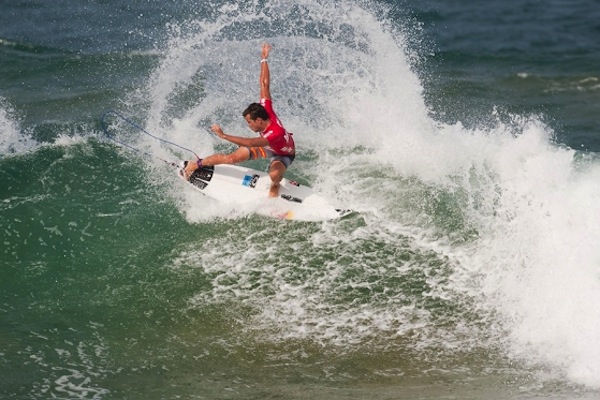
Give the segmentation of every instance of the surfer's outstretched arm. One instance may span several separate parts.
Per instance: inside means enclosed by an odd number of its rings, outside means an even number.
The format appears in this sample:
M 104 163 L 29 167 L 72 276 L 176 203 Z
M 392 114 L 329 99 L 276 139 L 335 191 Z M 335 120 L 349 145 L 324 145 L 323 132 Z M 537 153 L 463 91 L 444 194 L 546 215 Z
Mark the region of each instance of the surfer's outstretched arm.
M 211 130 L 219 137 L 224 140 L 228 141 L 239 146 L 248 147 L 260 147 L 268 145 L 268 140 L 262 137 L 250 138 L 242 137 L 226 134 L 217 123 L 211 126 Z
M 271 100 L 270 87 L 270 73 L 268 63 L 268 56 L 272 46 L 265 42 L 262 47 L 261 58 L 260 85 L 260 99 L 267 99 Z

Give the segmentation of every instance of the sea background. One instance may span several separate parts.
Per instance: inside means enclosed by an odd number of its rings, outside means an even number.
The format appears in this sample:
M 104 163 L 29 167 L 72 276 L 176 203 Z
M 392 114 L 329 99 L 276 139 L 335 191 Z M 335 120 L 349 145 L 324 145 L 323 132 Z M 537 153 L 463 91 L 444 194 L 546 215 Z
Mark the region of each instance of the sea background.
M 600 397 L 600 3 L 596 0 L 398 1 L 253 0 L 248 1 L 0 0 L 0 399 L 596 399 Z M 131 118 L 150 133 L 203 154 L 233 149 L 210 134 L 209 125 L 218 121 L 228 132 L 251 136 L 240 114 L 247 104 L 257 100 L 261 45 L 265 40 L 273 45 L 270 61 L 275 109 L 296 140 L 299 155 L 287 174 L 356 213 L 340 220 L 317 223 L 279 221 L 211 201 L 176 178 L 173 169 L 158 159 L 177 160 L 191 155 L 112 119 L 109 124 L 124 142 L 155 156 L 132 152 L 105 138 L 99 117 L 111 108 Z

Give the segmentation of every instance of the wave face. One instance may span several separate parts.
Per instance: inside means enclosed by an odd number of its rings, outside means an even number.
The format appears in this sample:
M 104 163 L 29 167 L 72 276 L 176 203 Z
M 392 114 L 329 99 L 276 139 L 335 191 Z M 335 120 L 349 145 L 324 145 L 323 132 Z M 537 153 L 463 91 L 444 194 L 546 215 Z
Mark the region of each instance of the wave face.
M 302 0 L 292 3 L 273 0 L 238 4 L 212 1 L 199 6 L 184 3 L 158 10 L 120 3 L 123 15 L 96 5 L 97 24 L 72 32 L 68 39 L 39 22 L 44 39 L 16 29 L 0 45 L 15 79 L 3 78 L 8 91 L 0 99 L 1 230 L 5 235 L 0 271 L 0 312 L 5 320 L 0 373 L 7 382 L 0 391 L 7 396 L 89 398 L 156 396 L 254 397 L 335 398 L 370 396 L 443 396 L 450 392 L 481 398 L 594 397 L 600 387 L 599 266 L 600 164 L 591 138 L 583 149 L 562 142 L 549 113 L 524 103 L 508 108 L 506 87 L 525 97 L 545 86 L 563 88 L 567 102 L 580 83 L 586 96 L 597 96 L 592 73 L 577 71 L 568 79 L 504 67 L 507 59 L 479 58 L 482 66 L 514 73 L 482 82 L 453 73 L 470 71 L 465 56 L 441 38 L 450 48 L 432 55 L 428 26 L 453 16 L 453 8 L 403 10 L 400 5 L 368 2 Z M 285 126 L 294 133 L 299 155 L 287 174 L 357 214 L 325 223 L 281 223 L 212 201 L 185 186 L 161 160 L 189 158 L 190 154 L 112 119 L 110 127 L 122 141 L 153 156 L 128 151 L 105 139 L 98 118 L 103 109 L 116 108 L 151 133 L 203 155 L 233 149 L 210 134 L 209 125 L 219 122 L 231 134 L 251 136 L 240 112 L 257 99 L 261 42 L 273 44 L 270 60 L 274 106 Z M 124 46 L 122 32 L 112 31 L 120 25 L 131 31 L 131 44 Z M 77 51 L 77 40 L 86 38 L 90 51 Z M 47 91 L 35 90 L 37 83 L 49 81 Z M 100 44 L 100 32 L 108 32 L 108 44 Z M 486 38 L 484 34 L 472 40 L 474 49 Z M 11 14 L 32 10 L 12 5 Z M 71 5 L 78 16 L 92 12 Z M 446 75 L 433 75 L 435 62 Z

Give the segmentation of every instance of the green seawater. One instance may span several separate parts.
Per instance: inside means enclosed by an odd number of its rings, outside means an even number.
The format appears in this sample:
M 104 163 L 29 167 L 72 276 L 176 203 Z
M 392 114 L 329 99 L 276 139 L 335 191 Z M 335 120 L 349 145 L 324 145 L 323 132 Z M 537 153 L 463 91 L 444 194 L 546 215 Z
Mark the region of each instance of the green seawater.
M 20 1 L 0 5 L 0 399 L 593 399 L 598 397 L 597 284 L 598 203 L 597 42 L 585 35 L 597 27 L 596 9 L 584 0 L 570 4 L 452 4 L 376 2 L 229 3 L 114 1 L 76 3 L 60 0 L 51 4 Z M 138 152 L 106 139 L 99 117 L 109 108 L 125 114 L 153 135 L 203 154 L 234 148 L 210 135 L 209 124 L 220 122 L 228 132 L 250 136 L 240 111 L 257 99 L 260 45 L 265 39 L 274 45 L 271 61 L 275 107 L 284 124 L 292 130 L 300 151 L 287 176 L 315 188 L 333 202 L 357 212 L 339 220 L 312 223 L 273 220 L 213 201 L 186 186 L 161 159 L 178 160 L 190 154 L 112 120 L 110 128 Z

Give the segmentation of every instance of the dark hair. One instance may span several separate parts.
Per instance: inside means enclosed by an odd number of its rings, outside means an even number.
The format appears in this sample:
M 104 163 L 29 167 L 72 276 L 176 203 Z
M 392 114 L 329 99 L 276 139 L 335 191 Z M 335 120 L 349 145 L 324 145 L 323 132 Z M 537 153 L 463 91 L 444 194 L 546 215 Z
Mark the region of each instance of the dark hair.
M 243 111 L 243 115 L 244 119 L 248 114 L 252 120 L 257 120 L 255 119 L 260 118 L 264 120 L 268 120 L 269 116 L 266 110 L 261 104 L 257 103 L 252 103 Z

